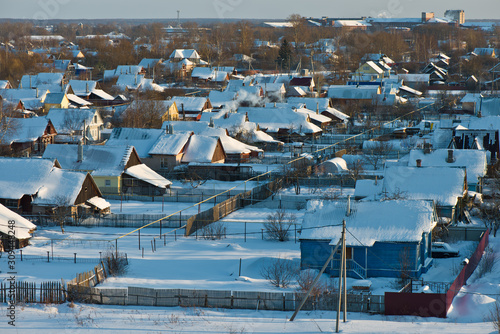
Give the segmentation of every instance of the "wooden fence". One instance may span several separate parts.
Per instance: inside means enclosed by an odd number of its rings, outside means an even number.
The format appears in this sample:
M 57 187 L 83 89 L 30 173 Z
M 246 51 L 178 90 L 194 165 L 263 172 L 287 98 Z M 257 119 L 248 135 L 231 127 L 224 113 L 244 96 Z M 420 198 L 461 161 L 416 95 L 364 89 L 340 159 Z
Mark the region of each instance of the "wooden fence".
M 53 303 L 55 304 L 60 303 L 64 303 L 66 300 L 66 296 L 64 292 L 64 288 L 61 282 L 54 281 L 38 283 L 17 281 L 18 282 L 6 283 L 0 283 L 0 302 L 3 303 L 42 303 L 46 304 Z
M 209 209 L 191 217 L 187 220 L 185 232 L 185 236 L 190 236 L 206 226 L 223 218 L 235 211 L 245 206 L 250 205 L 257 201 L 261 201 L 266 199 L 277 191 L 282 186 L 282 180 L 278 179 L 254 188 L 250 191 L 240 193 L 220 203 Z
M 262 292 L 246 291 L 212 290 L 168 289 L 158 289 L 134 287 L 110 289 L 88 288 L 81 291 L 82 300 L 89 303 L 112 305 L 136 305 L 140 306 L 191 307 L 265 310 L 282 311 L 293 311 L 305 294 L 293 292 Z M 384 296 L 364 294 L 347 294 L 347 308 L 351 312 L 384 313 Z M 304 311 L 311 310 L 334 310 L 338 302 L 338 294 L 330 294 L 315 298 L 309 298 L 302 308 Z

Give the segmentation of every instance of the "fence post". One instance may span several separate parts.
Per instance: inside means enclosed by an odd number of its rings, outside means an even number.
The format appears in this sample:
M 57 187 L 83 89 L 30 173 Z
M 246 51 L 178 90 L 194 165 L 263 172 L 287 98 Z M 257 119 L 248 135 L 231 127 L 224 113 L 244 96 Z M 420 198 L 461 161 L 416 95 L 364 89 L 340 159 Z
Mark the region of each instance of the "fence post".
M 50 253 L 51 252 L 47 251 L 47 262 L 50 262 Z
M 176 241 L 176 230 L 174 230 L 174 239 L 175 237 L 174 241 Z
M 244 225 L 244 242 L 246 242 L 247 232 L 247 224 L 245 220 Z
M 77 261 L 76 260 L 77 253 L 74 253 L 74 263 L 76 264 Z
M 23 261 L 22 250 L 21 248 L 20 251 L 20 261 Z
M 142 248 L 142 258 L 144 258 L 144 248 Z
M 162 237 L 162 220 L 160 220 L 160 231 L 159 236 L 161 240 Z
M 139 228 L 138 233 L 138 243 L 139 251 L 141 249 L 140 240 L 140 231 L 141 231 Z

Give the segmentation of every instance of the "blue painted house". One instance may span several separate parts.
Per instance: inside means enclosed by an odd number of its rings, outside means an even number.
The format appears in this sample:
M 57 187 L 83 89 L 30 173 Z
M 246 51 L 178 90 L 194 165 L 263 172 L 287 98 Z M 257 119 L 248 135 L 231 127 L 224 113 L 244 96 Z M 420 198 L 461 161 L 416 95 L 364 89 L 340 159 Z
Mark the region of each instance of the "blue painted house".
M 432 264 L 431 251 L 431 241 L 432 231 L 438 219 L 433 201 L 419 200 L 366 201 L 352 202 L 348 205 L 348 201 L 326 201 L 316 200 L 308 202 L 308 210 L 304 217 L 300 239 L 301 259 L 301 269 L 320 269 L 325 263 L 341 236 L 342 226 L 342 221 L 346 219 L 346 241 L 347 275 L 352 278 L 363 279 L 370 277 L 400 277 L 403 265 L 407 274 L 413 277 L 418 277 L 429 270 Z M 336 254 L 325 272 L 334 275 L 338 275 L 340 254 Z

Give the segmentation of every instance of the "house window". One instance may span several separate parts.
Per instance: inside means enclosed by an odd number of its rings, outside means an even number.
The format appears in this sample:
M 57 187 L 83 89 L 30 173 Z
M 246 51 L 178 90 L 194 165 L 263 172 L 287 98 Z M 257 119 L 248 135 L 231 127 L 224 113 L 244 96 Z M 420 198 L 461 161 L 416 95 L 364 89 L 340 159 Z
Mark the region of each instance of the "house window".
M 105 180 L 105 186 L 107 187 L 111 186 L 111 181 L 109 180 Z
M 5 206 L 10 208 L 14 208 L 17 209 L 18 207 L 18 200 L 12 199 L 6 199 L 5 202 Z
M 166 158 L 161 158 L 160 161 L 160 168 L 163 169 L 168 169 L 168 159 Z

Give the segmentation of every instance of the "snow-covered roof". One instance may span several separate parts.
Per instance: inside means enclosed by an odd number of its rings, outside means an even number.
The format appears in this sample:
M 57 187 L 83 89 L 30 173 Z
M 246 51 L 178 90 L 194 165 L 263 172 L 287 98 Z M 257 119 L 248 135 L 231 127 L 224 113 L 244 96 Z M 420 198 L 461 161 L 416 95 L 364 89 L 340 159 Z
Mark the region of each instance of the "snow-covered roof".
M 140 164 L 130 167 L 124 171 L 125 173 L 135 178 L 139 179 L 152 185 L 161 188 L 166 188 L 172 184 L 172 182 L 166 179 L 160 175 L 144 164 Z
M 307 121 L 308 116 L 305 114 L 296 112 L 290 108 L 268 108 L 246 107 L 242 107 L 238 109 L 238 113 L 247 114 L 249 121 L 259 124 L 260 128 L 267 129 L 267 132 L 277 132 L 281 129 L 288 129 L 292 128 L 292 132 L 297 133 L 317 133 L 323 131 L 319 127 Z
M 201 59 L 201 58 L 196 50 L 192 49 L 177 49 L 173 51 L 169 58 L 174 59 Z
M 348 171 L 347 165 L 345 160 L 339 157 L 335 157 L 335 158 L 324 161 L 321 165 L 323 172 L 328 173 L 333 173 L 343 171 Z
M 36 194 L 41 186 L 41 182 L 45 179 L 54 167 L 54 160 L 40 159 L 16 158 L 2 158 L 0 160 L 0 198 L 11 199 L 19 199 L 26 194 L 32 195 Z
M 356 181 L 354 194 L 355 198 L 366 198 L 372 200 L 378 198 L 382 192 L 383 188 L 383 182 L 380 180 L 362 179 Z
M 9 127 L 13 129 L 12 132 L 6 132 L 1 140 L 5 144 L 10 144 L 13 142 L 31 142 L 37 139 L 43 135 L 46 128 L 48 124 L 48 119 L 44 117 L 22 118 L 9 118 L 7 117 L 2 121 L 9 125 Z
M 187 144 L 192 133 L 188 132 L 169 134 L 163 132 L 157 139 L 150 149 L 148 153 L 150 155 L 176 155 L 182 152 L 183 149 Z
M 72 89 L 75 95 L 80 96 L 87 96 L 96 89 L 97 85 L 97 81 L 87 80 L 69 80 L 67 87 L 71 86 Z
M 185 112 L 191 111 L 201 112 L 206 109 L 204 109 L 207 102 L 208 98 L 204 97 L 190 97 L 180 96 L 176 96 L 171 99 L 176 103 L 180 115 L 182 113 L 182 109 L 183 107 Z
M 193 135 L 190 139 L 188 146 L 184 155 L 182 158 L 182 162 L 185 163 L 195 162 L 200 163 L 211 163 L 214 155 L 218 140 L 219 139 L 207 136 Z
M 243 143 L 227 135 L 226 129 L 222 128 L 216 128 L 208 127 L 199 135 L 210 136 L 215 138 L 219 138 L 226 154 L 247 154 L 252 152 L 262 152 L 264 151 L 254 146 Z
M 167 125 L 171 125 L 173 128 L 173 133 L 192 132 L 196 134 L 198 134 L 205 130 L 208 127 L 209 123 L 207 122 L 200 122 L 202 121 L 197 122 L 175 121 L 165 121 L 162 125 L 162 129 L 166 129 Z
M 138 65 L 139 66 L 143 68 L 152 68 L 163 61 L 161 58 L 143 58 Z
M 26 109 L 33 110 L 40 109 L 43 103 L 48 92 L 47 90 L 39 89 L 32 89 L 28 88 L 24 89 L 22 88 L 20 89 L 4 89 L 0 90 L 0 95 L 4 101 L 7 101 L 11 103 L 16 104 L 21 101 Z
M 87 174 L 80 172 L 60 169 L 58 168 L 53 168 L 44 181 L 38 192 L 36 197 L 33 201 L 34 204 L 39 205 L 43 205 L 64 204 L 57 201 L 66 200 L 68 205 L 73 205 L 77 199 Z
M 204 80 L 213 80 L 215 77 L 215 70 L 212 69 L 208 67 L 195 67 L 192 71 L 191 76 L 192 78 L 196 78 Z
M 422 167 L 466 167 L 468 182 L 475 183 L 479 177 L 485 177 L 487 170 L 487 155 L 485 150 L 465 150 L 459 149 L 452 150 L 453 152 L 454 162 L 447 162 L 448 154 L 449 149 L 438 149 L 426 154 L 425 154 L 423 150 L 411 150 L 409 157 L 409 161 L 408 166 L 416 167 L 416 160 L 420 158 Z
M 376 201 L 350 201 L 350 214 L 346 216 L 347 208 L 347 201 L 335 202 L 315 200 L 308 201 L 308 207 L 302 225 L 301 239 L 312 240 L 329 240 L 335 244 L 341 236 L 342 228 L 342 222 L 345 218 L 347 230 L 350 232 L 346 234 L 346 244 L 350 246 L 373 246 L 375 242 L 421 242 L 423 233 L 430 233 L 436 224 L 432 202 L 420 200 Z
M 55 85 L 59 86 L 59 90 L 61 90 L 61 84 L 64 77 L 64 73 L 52 73 L 46 72 L 48 73 L 40 73 L 36 75 L 24 75 L 21 79 L 21 84 L 23 88 L 34 88 L 39 87 L 43 85 Z
M 103 210 L 111 207 L 111 204 L 108 202 L 103 198 L 96 196 L 94 196 L 86 201 L 86 203 L 87 203 L 98 208 L 99 210 Z
M 296 112 L 301 113 L 308 115 L 311 120 L 314 120 L 321 123 L 329 123 L 331 122 L 331 118 L 328 117 L 323 115 L 320 113 L 317 114 L 315 111 L 310 110 L 306 108 L 298 108 L 297 107 Z
M 44 101 L 45 104 L 60 104 L 64 99 L 66 94 L 64 93 L 48 93 Z
M 8 235 L 10 230 L 12 232 L 11 226 L 13 227 L 14 233 L 15 238 L 20 240 L 32 237 L 30 232 L 36 229 L 36 225 L 32 223 L 28 220 L 20 215 L 12 211 L 1 204 L 0 205 L 0 233 Z M 8 222 L 11 221 L 15 221 L 14 225 L 9 225 Z
M 122 146 L 100 145 L 83 145 L 83 161 L 78 161 L 78 145 L 72 144 L 49 144 L 46 148 L 43 155 L 44 158 L 57 159 L 62 167 L 66 169 L 90 171 L 92 175 L 101 176 L 118 176 L 122 174 L 134 148 L 131 146 L 120 145 Z
M 411 199 L 420 199 L 433 200 L 440 205 L 447 206 L 456 206 L 458 198 L 464 196 L 465 168 L 435 167 L 416 167 L 392 166 L 385 169 L 383 183 L 383 191 L 390 197 L 394 195 L 399 195 Z
M 109 139 L 107 140 L 106 145 L 114 146 L 118 145 L 119 146 L 134 146 L 140 158 L 149 157 L 149 152 L 152 147 L 158 139 L 165 131 L 160 129 L 153 129 L 131 128 L 114 128 L 111 134 Z
M 70 94 L 66 94 L 67 97 L 70 103 L 75 106 L 78 107 L 88 106 L 92 105 L 92 103 L 77 96 L 78 95 Z
M 100 89 L 94 89 L 91 93 L 96 96 L 103 100 L 114 100 L 114 97 L 104 91 Z
M 50 119 L 55 128 L 58 133 L 63 134 L 71 134 L 71 131 L 82 130 L 85 122 L 87 126 L 91 124 L 98 125 L 102 125 L 103 123 L 98 111 L 94 109 L 88 109 L 84 108 L 80 109 L 77 108 L 73 109 L 51 108 L 45 118 Z M 96 124 L 93 120 L 97 120 Z
M 372 99 L 376 97 L 380 92 L 380 87 L 375 85 L 332 85 L 328 87 L 328 97 L 335 99 Z

